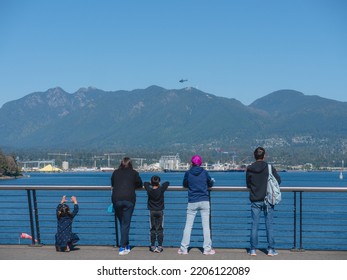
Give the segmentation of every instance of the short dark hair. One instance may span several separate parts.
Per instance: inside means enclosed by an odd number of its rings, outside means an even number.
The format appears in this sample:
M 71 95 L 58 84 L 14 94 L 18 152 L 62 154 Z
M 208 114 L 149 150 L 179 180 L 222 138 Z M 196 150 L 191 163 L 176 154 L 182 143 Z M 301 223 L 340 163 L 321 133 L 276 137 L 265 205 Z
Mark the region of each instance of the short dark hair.
M 257 147 L 254 152 L 254 157 L 256 160 L 260 160 L 264 159 L 265 153 L 265 149 L 262 147 Z
M 159 186 L 160 184 L 160 177 L 156 175 L 155 175 L 151 177 L 151 185 L 154 186 Z

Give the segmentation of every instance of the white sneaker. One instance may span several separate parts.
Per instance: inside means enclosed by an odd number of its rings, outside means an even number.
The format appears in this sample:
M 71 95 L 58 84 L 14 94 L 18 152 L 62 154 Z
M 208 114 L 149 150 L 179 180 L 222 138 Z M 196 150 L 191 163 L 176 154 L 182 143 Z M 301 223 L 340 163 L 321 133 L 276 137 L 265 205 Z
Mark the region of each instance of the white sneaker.
M 206 255 L 214 255 L 216 253 L 214 249 L 212 249 L 208 251 L 204 251 L 203 254 Z
M 119 255 L 126 255 L 131 251 L 129 251 L 125 248 L 124 247 L 120 247 L 119 250 Z
M 273 257 L 273 256 L 277 256 L 278 254 L 278 252 L 274 249 L 269 249 L 267 255 Z
M 254 249 L 250 249 L 248 253 L 248 254 L 252 256 L 256 256 L 256 250 Z
M 185 251 L 180 248 L 178 251 L 178 254 L 183 255 L 187 255 L 188 253 L 188 251 Z

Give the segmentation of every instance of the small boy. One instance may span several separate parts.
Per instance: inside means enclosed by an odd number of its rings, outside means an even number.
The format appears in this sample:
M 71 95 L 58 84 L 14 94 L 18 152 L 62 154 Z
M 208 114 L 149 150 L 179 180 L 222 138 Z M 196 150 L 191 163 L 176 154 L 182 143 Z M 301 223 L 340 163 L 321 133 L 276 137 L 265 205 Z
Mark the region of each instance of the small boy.
M 147 192 L 148 196 L 148 202 L 147 204 L 150 211 L 150 238 L 151 243 L 150 250 L 151 252 L 160 253 L 163 251 L 162 242 L 163 244 L 163 234 L 164 228 L 163 230 L 164 202 L 164 193 L 167 189 L 169 185 L 169 182 L 165 182 L 160 186 L 160 177 L 156 175 L 151 177 L 151 182 L 144 182 L 144 186 Z M 158 243 L 158 246 L 155 246 L 156 239 Z

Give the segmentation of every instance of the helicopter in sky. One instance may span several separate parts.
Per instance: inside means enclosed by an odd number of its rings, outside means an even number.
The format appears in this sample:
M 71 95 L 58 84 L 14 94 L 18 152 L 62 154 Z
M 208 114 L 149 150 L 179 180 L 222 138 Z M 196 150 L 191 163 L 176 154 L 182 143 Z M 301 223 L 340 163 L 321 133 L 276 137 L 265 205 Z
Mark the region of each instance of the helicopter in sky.
M 187 79 L 182 79 L 178 81 L 181 83 L 183 83 L 189 80 Z

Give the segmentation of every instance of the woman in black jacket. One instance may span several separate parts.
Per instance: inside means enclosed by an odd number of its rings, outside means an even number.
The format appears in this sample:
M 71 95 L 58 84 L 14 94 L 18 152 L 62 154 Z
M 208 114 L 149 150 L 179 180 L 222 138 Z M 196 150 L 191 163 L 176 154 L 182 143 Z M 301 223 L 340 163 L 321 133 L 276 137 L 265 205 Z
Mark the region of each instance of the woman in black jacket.
M 124 157 L 121 162 L 120 166 L 113 173 L 111 178 L 112 192 L 112 201 L 115 212 L 120 225 L 121 237 L 119 251 L 119 255 L 125 255 L 130 252 L 129 237 L 130 224 L 136 201 L 136 197 L 135 188 L 142 188 L 142 180 L 137 171 L 133 169 L 130 157 Z

